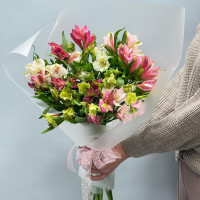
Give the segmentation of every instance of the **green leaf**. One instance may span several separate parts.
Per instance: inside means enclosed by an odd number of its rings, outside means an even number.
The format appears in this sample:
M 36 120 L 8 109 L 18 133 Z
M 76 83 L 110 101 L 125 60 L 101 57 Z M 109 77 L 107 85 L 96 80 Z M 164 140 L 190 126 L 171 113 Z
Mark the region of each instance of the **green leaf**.
M 34 98 L 40 99 L 41 100 L 47 104 L 47 105 L 51 104 L 50 105 L 53 103 L 49 100 L 49 97 L 44 95 L 39 95 L 37 96 L 31 96 Z
M 114 35 L 114 45 L 117 52 L 117 46 L 118 36 L 121 31 L 125 29 L 125 26 L 124 28 L 117 31 Z
M 81 61 L 84 63 L 87 63 L 89 58 L 89 53 L 84 52 L 82 55 Z
M 52 126 L 48 128 L 42 132 L 42 134 L 46 133 L 54 129 L 54 127 Z
M 78 123 L 82 123 L 86 122 L 86 118 L 84 117 L 75 117 L 75 121 Z
M 89 76 L 87 76 L 85 77 L 85 81 L 90 81 L 94 79 L 94 73 L 92 72 L 90 72 Z
M 73 74 L 76 74 L 77 72 L 76 67 L 73 65 L 71 64 L 69 65 Z
M 51 107 L 50 105 L 49 107 L 48 107 L 44 110 L 42 114 L 39 118 L 40 119 L 44 117 L 43 114 L 47 114 Z
M 82 79 L 80 77 L 73 74 L 69 73 L 70 76 L 80 80 Z
M 115 56 L 115 52 L 111 49 L 109 49 L 109 48 L 105 46 L 105 48 L 109 54 L 109 55 L 114 56 Z
M 121 43 L 124 44 L 126 43 L 127 37 L 127 31 L 124 31 L 124 34 L 123 34 Z
M 81 63 L 76 61 L 73 61 L 74 66 L 78 68 L 82 68 L 83 67 Z
M 63 30 L 62 35 L 62 49 L 66 51 L 67 52 L 68 52 L 68 48 L 67 41 Z
M 81 105 L 76 99 L 72 99 L 71 102 L 72 105 L 76 105 L 80 106 Z
M 55 64 L 54 60 L 52 59 L 50 59 L 51 64 Z
M 91 72 L 93 68 L 91 63 L 86 64 L 83 68 L 84 68 L 84 71 Z

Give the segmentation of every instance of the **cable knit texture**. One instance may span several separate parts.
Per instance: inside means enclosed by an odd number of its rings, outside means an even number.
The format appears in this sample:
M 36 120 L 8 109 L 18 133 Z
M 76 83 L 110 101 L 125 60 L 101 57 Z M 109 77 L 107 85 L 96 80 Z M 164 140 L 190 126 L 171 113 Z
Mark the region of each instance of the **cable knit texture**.
M 195 36 L 190 44 L 186 53 L 184 66 L 177 72 L 167 85 L 152 114 L 148 122 L 146 123 L 130 137 L 122 142 L 125 152 L 132 157 L 139 157 L 154 153 L 162 153 L 174 150 L 179 153 L 177 158 L 182 160 L 194 171 L 200 175 L 200 24 L 199 22 Z

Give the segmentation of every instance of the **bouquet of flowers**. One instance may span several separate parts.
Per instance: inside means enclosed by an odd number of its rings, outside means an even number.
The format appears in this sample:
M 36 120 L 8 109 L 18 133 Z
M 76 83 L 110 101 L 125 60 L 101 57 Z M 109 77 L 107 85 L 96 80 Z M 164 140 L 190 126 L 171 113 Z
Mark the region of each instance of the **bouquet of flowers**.
M 67 41 L 63 30 L 62 35 L 62 44 L 57 44 L 51 41 L 49 44 L 51 48 L 50 59 L 46 59 L 40 58 L 34 50 L 33 55 L 33 62 L 26 65 L 25 76 L 29 79 L 28 86 L 34 89 L 35 93 L 34 97 L 44 102 L 48 107 L 43 112 L 39 119 L 44 117 L 48 122 L 49 127 L 41 133 L 45 133 L 52 130 L 64 122 L 69 122 L 74 124 L 79 123 L 92 123 L 98 125 L 106 125 L 114 120 L 119 120 L 124 123 L 131 121 L 145 112 L 142 106 L 144 101 L 148 96 L 156 83 L 158 71 L 161 67 L 154 67 L 154 63 L 149 57 L 144 54 L 140 48 L 142 42 L 134 35 L 123 29 L 118 30 L 114 33 L 110 32 L 104 38 L 104 43 L 99 48 L 97 45 L 96 36 L 87 30 L 87 26 L 79 27 L 76 24 L 70 35 L 73 41 Z M 78 158 L 79 163 L 84 165 L 81 156 L 90 149 L 86 147 L 80 147 Z M 103 198 L 101 189 L 100 194 L 93 194 L 93 199 L 100 200 Z M 108 199 L 112 199 L 112 192 L 108 189 L 107 193 Z M 50 110 L 52 108 L 58 112 L 52 114 Z M 120 156 L 116 152 L 112 158 Z M 120 39 L 119 34 L 123 31 L 122 36 Z M 79 50 L 75 50 L 78 45 Z M 113 153 L 109 151 L 109 156 Z
M 60 125 L 64 121 L 72 123 L 93 123 L 99 125 L 105 125 L 114 120 L 118 119 L 124 123 L 126 123 L 138 116 L 143 114 L 144 110 L 140 109 L 145 97 L 146 99 L 156 83 L 158 71 L 161 67 L 154 67 L 154 63 L 148 56 L 144 55 L 139 46 L 143 43 L 138 40 L 137 35 L 133 35 L 124 29 L 119 30 L 114 33 L 110 32 L 104 38 L 104 44 L 97 48 L 96 36 L 87 31 L 87 26 L 80 27 L 76 25 L 70 35 L 73 42 L 67 41 L 63 30 L 62 35 L 62 44 L 57 44 L 53 42 L 49 43 L 51 47 L 51 52 L 49 55 L 54 58 L 48 60 L 40 58 L 34 51 L 33 56 L 33 63 L 29 63 L 26 67 L 25 76 L 29 79 L 28 86 L 34 89 L 35 93 L 33 97 L 41 100 L 49 106 L 44 111 L 40 118 L 45 118 L 48 122 L 49 128 L 41 133 L 45 133 Z M 59 113 L 49 113 L 50 108 L 54 108 Z M 122 37 L 119 40 L 119 33 L 124 30 Z M 81 49 L 79 51 L 75 49 L 75 43 Z

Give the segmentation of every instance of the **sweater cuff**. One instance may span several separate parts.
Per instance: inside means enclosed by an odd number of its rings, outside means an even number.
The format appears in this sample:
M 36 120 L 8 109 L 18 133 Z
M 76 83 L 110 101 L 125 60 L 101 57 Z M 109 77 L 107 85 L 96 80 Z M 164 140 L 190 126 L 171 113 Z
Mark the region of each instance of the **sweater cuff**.
M 123 141 L 121 143 L 126 154 L 130 156 L 130 157 L 134 157 L 136 158 L 144 156 L 150 153 L 148 153 L 148 148 L 145 144 L 141 143 L 140 138 L 140 132 L 143 132 L 145 128 L 148 124 L 148 123 L 146 124 L 130 137 Z

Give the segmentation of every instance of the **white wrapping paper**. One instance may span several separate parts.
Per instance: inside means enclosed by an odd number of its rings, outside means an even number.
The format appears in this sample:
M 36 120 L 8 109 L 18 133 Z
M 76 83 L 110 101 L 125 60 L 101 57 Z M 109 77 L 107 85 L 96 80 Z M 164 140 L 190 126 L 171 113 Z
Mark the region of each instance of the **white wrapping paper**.
M 27 63 L 32 62 L 32 45 L 34 45 L 37 53 L 42 57 L 46 57 L 50 50 L 47 42 L 52 42 L 61 43 L 61 33 L 64 30 L 68 40 L 70 40 L 69 34 L 76 24 L 80 26 L 87 25 L 92 34 L 96 34 L 98 43 L 103 44 L 103 36 L 109 32 L 113 32 L 124 27 L 130 32 L 138 36 L 139 40 L 143 42 L 141 48 L 145 54 L 155 61 L 155 65 L 163 69 L 159 71 L 157 83 L 144 103 L 146 110 L 143 115 L 128 123 L 124 124 L 118 121 L 113 122 L 108 126 L 100 126 L 92 124 L 72 124 L 65 122 L 58 127 L 64 132 L 78 145 L 87 145 L 92 148 L 98 150 L 109 149 L 113 147 L 121 141 L 127 138 L 135 132 L 148 121 L 157 103 L 163 92 L 173 73 L 177 67 L 181 57 L 182 51 L 184 32 L 184 20 L 185 12 L 184 8 L 176 6 L 169 6 L 145 4 L 139 4 L 118 0 L 107 0 L 95 1 L 95 3 L 91 0 L 85 0 L 73 4 L 63 9 L 54 25 L 49 25 L 39 31 L 21 45 L 11 52 L 4 61 L 4 68 L 9 78 L 42 110 L 48 106 L 36 99 L 32 98 L 33 94 L 33 90 L 28 87 L 27 80 L 24 76 L 25 66 Z M 94 138 L 91 141 L 91 136 L 97 136 Z M 113 183 L 111 183 L 111 189 Z

